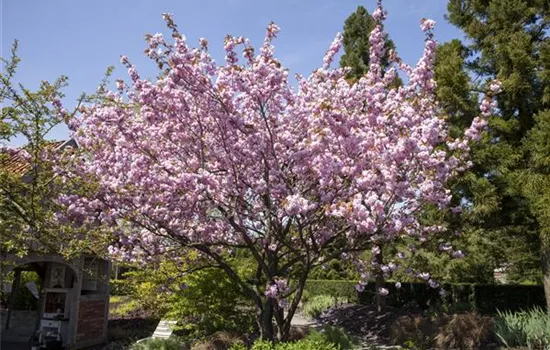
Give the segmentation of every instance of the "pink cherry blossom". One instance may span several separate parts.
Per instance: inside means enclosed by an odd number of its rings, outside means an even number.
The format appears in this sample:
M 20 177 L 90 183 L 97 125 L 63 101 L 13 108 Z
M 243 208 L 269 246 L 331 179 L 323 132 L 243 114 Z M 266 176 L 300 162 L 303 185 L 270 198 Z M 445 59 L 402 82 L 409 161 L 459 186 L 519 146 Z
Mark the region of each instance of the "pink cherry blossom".
M 225 60 L 218 65 L 209 53 L 206 39 L 200 39 L 198 48 L 193 48 L 177 30 L 171 15 L 163 15 L 174 39 L 172 43 L 157 34 L 148 39 L 150 58 L 165 69 L 157 80 L 141 79 L 137 69 L 126 56 L 120 57 L 131 78 L 124 91 L 107 91 L 103 102 L 89 105 L 70 126 L 84 156 L 74 155 L 75 167 L 65 174 L 78 173 L 97 185 L 97 192 L 59 199 L 67 205 L 67 214 L 81 225 L 102 225 L 111 228 L 114 239 L 109 250 L 114 258 L 145 264 L 153 263 L 156 258 L 180 260 L 191 250 L 198 254 L 200 263 L 221 267 L 262 310 L 267 299 L 285 300 L 290 290 L 287 280 L 297 280 L 297 290 L 303 289 L 308 270 L 337 257 L 353 262 L 363 274 L 368 266 L 357 252 L 369 250 L 377 256 L 385 242 L 421 242 L 444 231 L 445 227 L 424 225 L 417 216 L 423 206 L 429 204 L 444 209 L 452 203 L 447 183 L 467 167 L 470 144 L 479 138 L 494 105 L 491 94 L 484 97 L 481 114 L 461 138 L 451 140 L 435 96 L 434 68 L 436 43 L 430 31 L 435 23 L 429 20 L 423 22 L 422 29 L 427 31 L 423 54 L 416 67 L 407 66 L 392 52 L 392 60 L 406 77 L 404 85 L 395 88 L 383 73 L 382 60 L 385 55 L 384 11 L 379 4 L 374 16 L 378 22 L 369 38 L 371 44 L 369 73 L 352 85 L 346 79 L 346 69 L 330 67 L 341 45 L 341 36 L 337 36 L 324 57 L 322 67 L 307 77 L 297 76 L 297 85 L 293 84 L 288 71 L 276 56 L 273 42 L 280 28 L 273 23 L 268 25 L 264 42 L 256 53 L 247 38 L 227 36 L 224 41 Z M 237 247 L 247 249 L 257 265 L 257 271 L 266 289 L 250 287 L 226 262 Z M 385 269 L 388 276 L 400 267 L 411 273 L 407 266 L 378 264 L 375 260 L 374 269 Z M 294 311 L 298 302 L 290 301 L 280 304 Z M 292 268 L 297 263 L 306 268 L 304 275 Z M 425 273 L 418 276 L 428 282 L 430 275 Z M 496 92 L 498 83 L 494 82 L 489 88 Z M 389 291 L 380 288 L 379 293 L 385 295 Z M 408 249 L 415 253 L 415 244 Z
M 435 27 L 436 22 L 434 20 L 428 19 L 422 19 L 421 22 L 421 30 L 425 32 L 431 30 Z

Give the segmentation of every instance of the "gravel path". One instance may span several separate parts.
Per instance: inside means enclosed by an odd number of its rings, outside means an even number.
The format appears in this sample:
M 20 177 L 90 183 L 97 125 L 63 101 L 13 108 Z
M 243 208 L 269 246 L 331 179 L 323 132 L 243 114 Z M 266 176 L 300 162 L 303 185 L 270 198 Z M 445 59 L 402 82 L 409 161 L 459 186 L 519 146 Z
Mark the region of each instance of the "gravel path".
M 320 324 L 315 320 L 309 319 L 297 313 L 295 313 L 292 319 L 291 324 L 292 326 L 307 327 L 318 327 Z

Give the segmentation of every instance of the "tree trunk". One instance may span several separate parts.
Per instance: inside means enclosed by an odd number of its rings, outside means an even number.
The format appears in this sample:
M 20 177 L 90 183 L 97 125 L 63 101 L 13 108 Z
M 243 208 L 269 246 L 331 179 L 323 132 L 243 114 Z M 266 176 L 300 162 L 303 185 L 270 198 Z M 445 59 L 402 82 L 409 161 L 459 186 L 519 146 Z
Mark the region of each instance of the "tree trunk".
M 261 298 L 257 298 L 256 307 L 256 319 L 260 332 L 261 339 L 276 342 L 286 342 L 289 338 L 292 324 L 291 321 L 298 308 L 299 303 L 302 297 L 310 266 L 307 266 L 308 271 L 303 271 L 297 283 L 298 283 L 292 299 L 288 305 L 286 316 L 283 307 L 279 306 L 278 300 L 269 298 L 262 304 Z
M 268 298 L 264 305 L 260 305 L 260 310 L 257 310 L 257 323 L 259 328 L 260 334 L 260 338 L 264 340 L 272 341 L 274 340 L 273 319 L 273 300 Z
M 377 312 L 382 313 L 385 307 L 385 297 L 380 294 L 380 289 L 384 287 L 384 283 L 385 281 L 382 270 L 379 268 L 376 272 L 375 283 L 375 295 Z M 383 265 L 382 247 L 380 247 L 380 253 L 376 255 L 376 262 L 380 268 Z
M 375 285 L 376 301 L 377 313 L 382 313 L 385 307 L 385 297 L 379 293 L 380 289 L 384 287 L 384 280 L 385 282 L 383 275 L 381 271 L 378 271 L 376 275 Z
M 544 244 L 544 242 L 542 246 L 541 261 L 543 276 L 543 283 L 546 301 L 547 309 L 550 314 L 550 248 L 549 244 Z

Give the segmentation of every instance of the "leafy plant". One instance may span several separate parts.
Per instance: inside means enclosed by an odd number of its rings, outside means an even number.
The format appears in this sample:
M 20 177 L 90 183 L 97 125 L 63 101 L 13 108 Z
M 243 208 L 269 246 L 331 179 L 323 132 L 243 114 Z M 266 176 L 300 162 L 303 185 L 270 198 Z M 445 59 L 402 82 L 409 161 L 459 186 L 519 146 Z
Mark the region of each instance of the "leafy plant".
M 295 342 L 279 343 L 274 343 L 266 341 L 260 340 L 257 341 L 252 345 L 251 350 L 339 350 L 340 347 L 327 341 L 319 339 L 311 339 L 307 338 Z M 232 347 L 231 350 L 241 350 L 243 347 Z
M 249 305 L 245 302 L 238 289 L 223 272 L 216 268 L 204 269 L 187 274 L 181 274 L 176 271 L 177 266 L 167 261 L 162 263 L 158 269 L 134 271 L 126 273 L 128 283 L 133 284 L 135 293 L 132 297 L 138 304 L 147 310 L 154 311 L 158 317 L 169 318 L 180 322 L 176 328 L 177 332 L 189 339 L 200 339 L 222 330 L 243 333 L 251 331 L 253 323 L 253 314 Z M 240 268 L 246 270 L 245 261 L 239 261 Z
M 167 339 L 149 339 L 133 344 L 130 348 L 130 350 L 184 350 L 189 349 L 189 346 L 177 339 L 169 338 Z
M 451 315 L 439 328 L 438 333 L 435 337 L 435 347 L 439 349 L 474 349 L 481 348 L 492 340 L 491 334 L 493 325 L 491 317 L 483 316 L 475 312 L 464 313 Z
M 550 316 L 546 311 L 541 308 L 535 308 L 529 311 L 513 312 L 505 311 L 504 313 L 499 311 L 495 321 L 495 334 L 502 345 L 506 347 L 522 346 L 526 346 L 530 349 L 550 349 Z
M 360 342 L 358 338 L 353 336 L 349 334 L 344 330 L 340 328 L 328 325 L 324 325 L 321 330 L 314 330 L 310 333 L 306 339 L 322 342 L 325 342 L 338 345 L 339 349 L 345 350 L 350 349 L 354 349 L 358 347 Z
M 115 295 L 110 297 L 110 302 L 109 312 L 111 316 L 121 317 L 141 307 L 136 299 L 129 296 L 117 296 Z
M 303 313 L 307 316 L 311 318 L 315 318 L 321 315 L 324 311 L 337 304 L 344 302 L 343 298 L 334 297 L 329 295 L 317 295 L 312 297 L 306 302 L 304 304 L 302 308 Z

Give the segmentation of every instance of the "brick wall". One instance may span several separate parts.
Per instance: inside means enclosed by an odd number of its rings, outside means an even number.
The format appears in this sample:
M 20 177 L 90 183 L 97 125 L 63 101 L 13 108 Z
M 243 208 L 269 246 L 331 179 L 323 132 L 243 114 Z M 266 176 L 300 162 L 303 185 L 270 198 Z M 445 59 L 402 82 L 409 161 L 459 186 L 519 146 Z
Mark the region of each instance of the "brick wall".
M 105 322 L 107 322 L 107 315 L 105 315 L 105 300 L 80 300 L 78 318 L 76 342 L 83 342 L 95 340 L 103 337 L 103 331 Z

